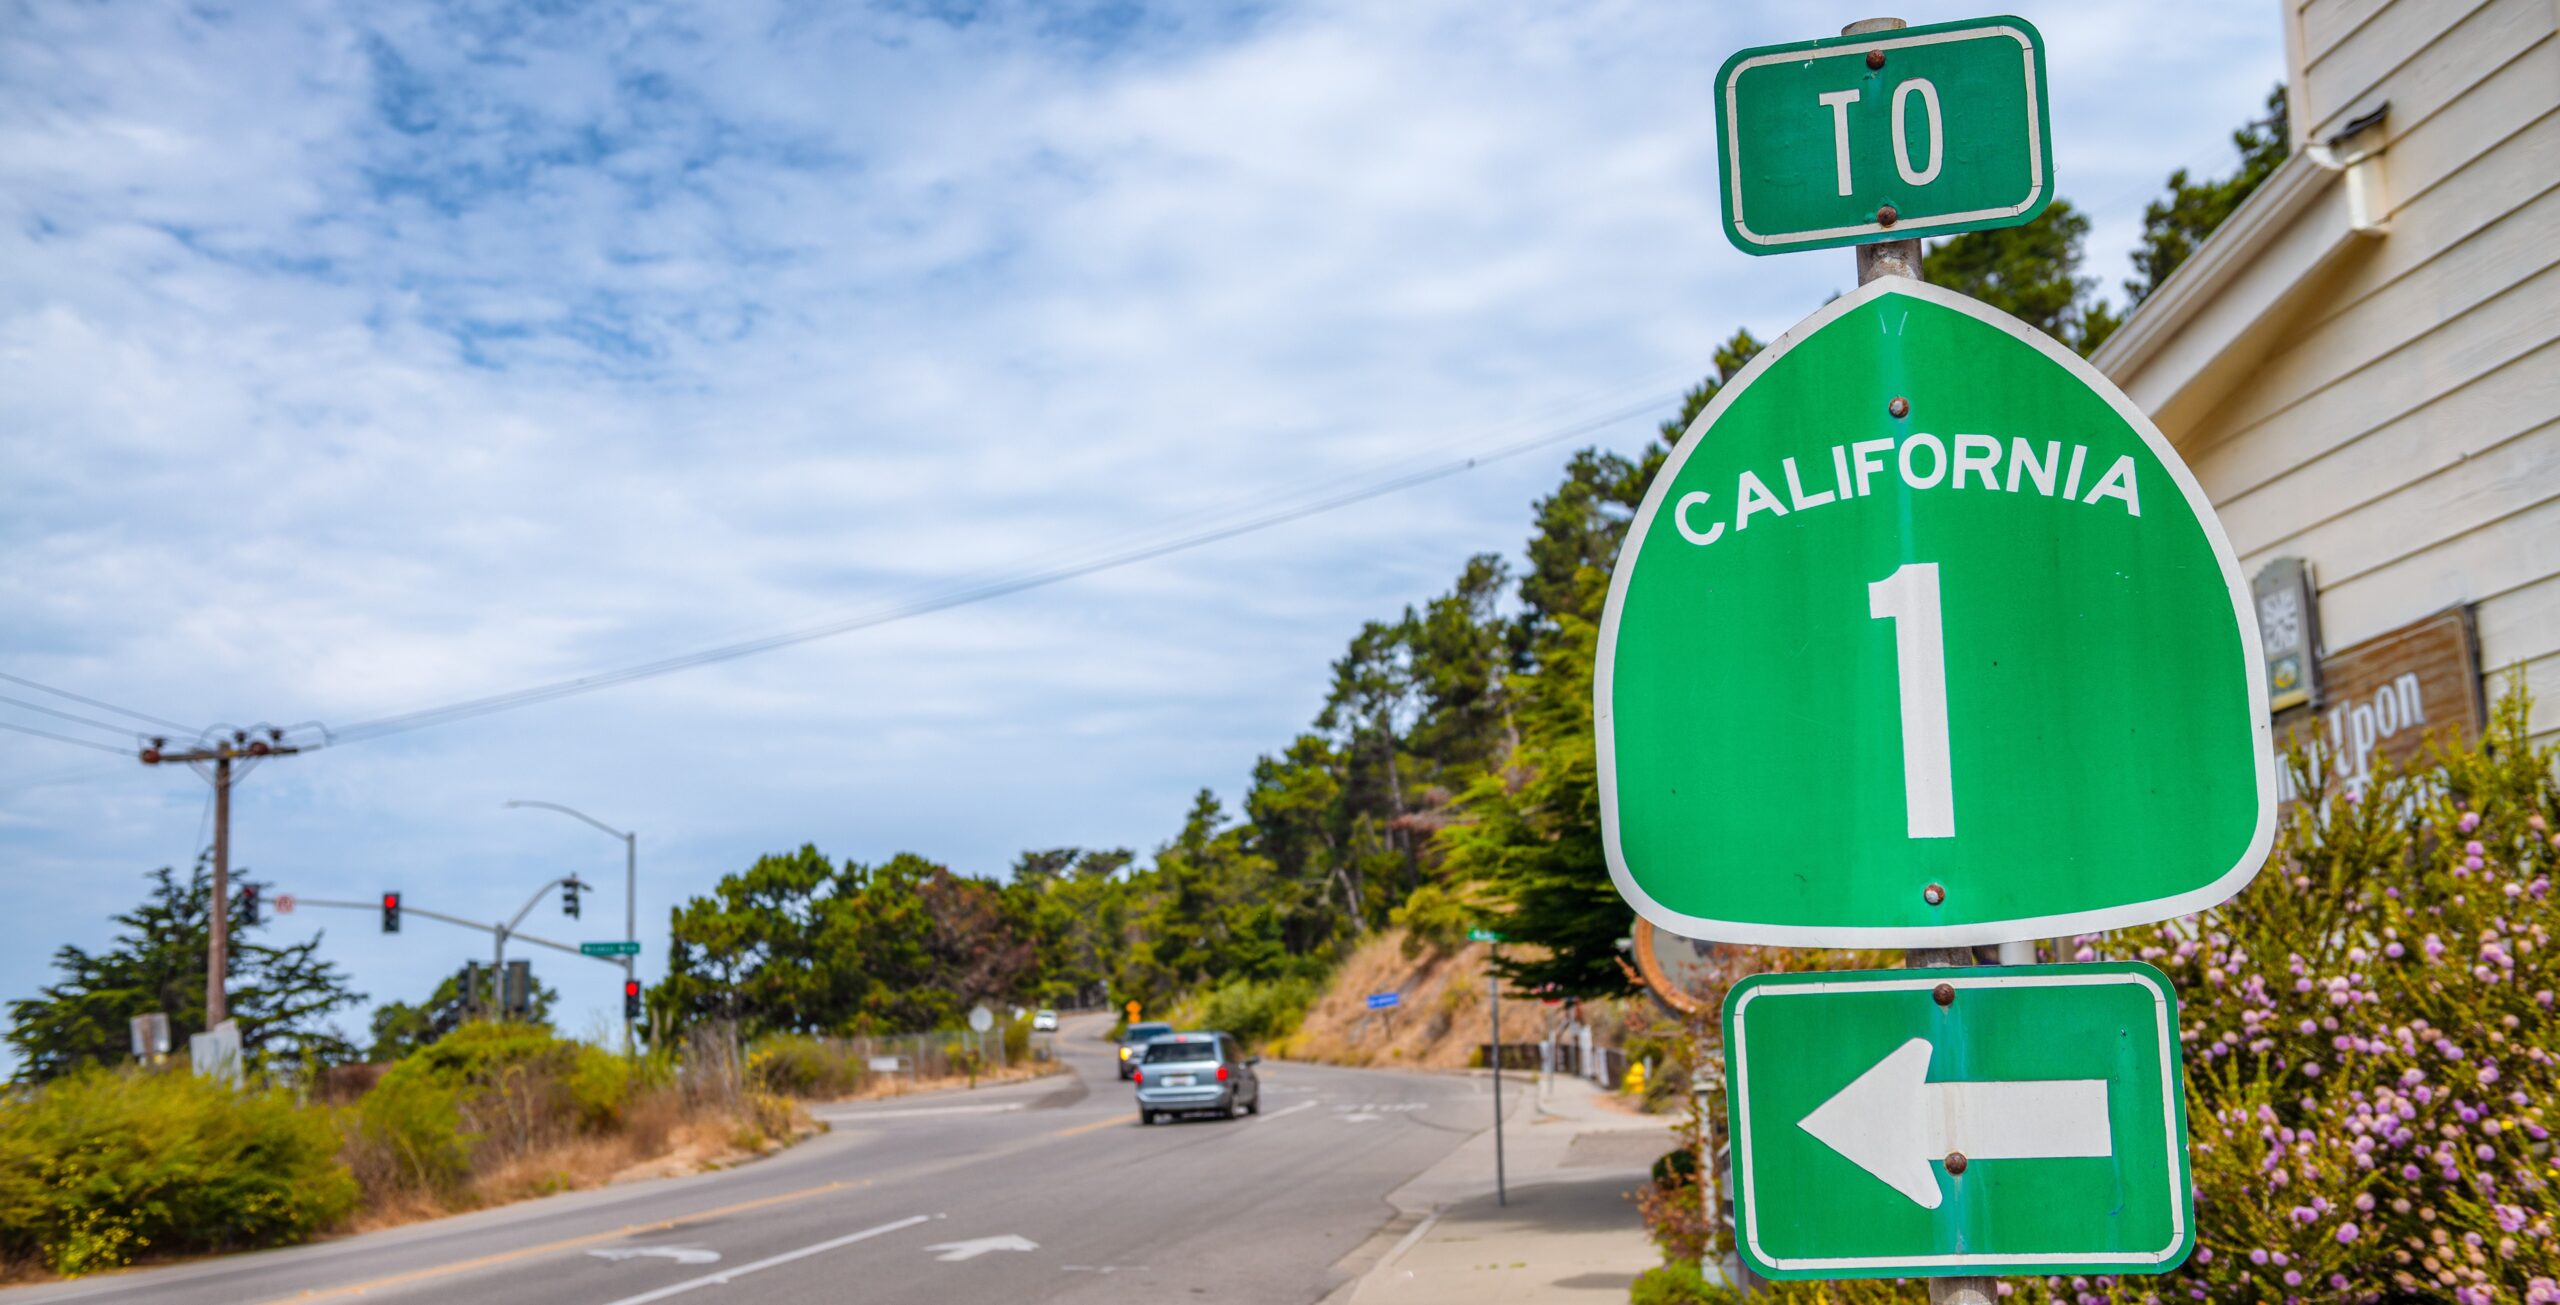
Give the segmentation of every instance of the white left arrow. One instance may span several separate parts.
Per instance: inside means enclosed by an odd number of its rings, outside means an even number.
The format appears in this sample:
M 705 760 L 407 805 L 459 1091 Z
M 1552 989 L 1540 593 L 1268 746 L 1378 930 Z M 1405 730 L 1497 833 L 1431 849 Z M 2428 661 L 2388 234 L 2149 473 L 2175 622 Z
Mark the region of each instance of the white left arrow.
M 2105 1079 L 1957 1082 L 1927 1082 L 1932 1043 L 1916 1037 L 1902 1044 L 1798 1122 L 1805 1131 L 1923 1208 L 1936 1209 L 1944 1200 L 1931 1163 L 1960 1152 L 1968 1163 L 1978 1160 L 2102 1157 L 2112 1154 Z
M 999 1251 L 1027 1252 L 1038 1250 L 1037 1244 L 1017 1235 L 1000 1235 L 964 1241 L 934 1245 L 923 1248 L 929 1252 L 941 1252 L 936 1258 L 943 1262 L 955 1262 L 969 1260 L 990 1252 Z

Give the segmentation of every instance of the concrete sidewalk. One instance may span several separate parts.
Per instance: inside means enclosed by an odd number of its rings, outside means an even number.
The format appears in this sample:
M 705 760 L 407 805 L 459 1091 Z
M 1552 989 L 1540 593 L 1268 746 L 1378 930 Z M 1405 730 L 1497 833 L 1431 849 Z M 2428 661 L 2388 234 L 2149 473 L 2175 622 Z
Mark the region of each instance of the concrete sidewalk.
M 1633 1114 L 1585 1079 L 1557 1078 L 1543 1095 L 1534 1091 L 1534 1077 L 1516 1081 L 1505 1076 L 1505 1155 L 1510 1202 L 1498 1205 L 1494 1190 L 1494 1138 L 1488 1129 L 1388 1197 L 1409 1229 L 1366 1273 L 1327 1299 L 1334 1305 L 1499 1305 L 1503 1302 L 1625 1301 L 1632 1278 L 1661 1259 L 1645 1235 L 1633 1193 L 1649 1180 L 1650 1164 L 1676 1144 L 1669 1117 Z

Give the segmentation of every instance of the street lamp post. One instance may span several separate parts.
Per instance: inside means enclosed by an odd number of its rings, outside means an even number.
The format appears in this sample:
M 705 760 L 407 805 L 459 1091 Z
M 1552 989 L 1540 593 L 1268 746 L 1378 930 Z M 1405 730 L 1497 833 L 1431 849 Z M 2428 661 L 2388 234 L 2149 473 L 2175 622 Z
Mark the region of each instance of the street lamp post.
M 561 804 L 537 800 L 509 800 L 504 805 L 508 808 L 541 808 L 570 816 L 608 835 L 623 840 L 626 852 L 626 942 L 636 942 L 636 833 L 617 829 L 573 808 Z M 630 1019 L 622 1020 L 624 1048 L 627 1057 L 633 1050 L 633 1033 Z M 622 960 L 626 983 L 636 977 L 636 955 L 625 955 Z

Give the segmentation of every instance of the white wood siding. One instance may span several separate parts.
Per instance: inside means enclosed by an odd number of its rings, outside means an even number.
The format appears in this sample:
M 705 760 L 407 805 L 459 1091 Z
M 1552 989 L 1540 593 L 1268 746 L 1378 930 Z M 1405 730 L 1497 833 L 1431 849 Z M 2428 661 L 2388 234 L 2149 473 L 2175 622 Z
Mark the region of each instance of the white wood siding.
M 2387 101 L 2389 233 L 2336 264 L 2244 381 L 2172 434 L 2219 508 L 2246 571 L 2286 554 L 2309 559 L 2319 582 L 2324 643 L 2339 649 L 2461 601 L 2475 604 L 2491 695 L 2519 668 L 2535 695 L 2534 728 L 2546 740 L 2560 730 L 2560 33 L 2556 0 L 2282 0 L 2300 138 L 2317 142 Z

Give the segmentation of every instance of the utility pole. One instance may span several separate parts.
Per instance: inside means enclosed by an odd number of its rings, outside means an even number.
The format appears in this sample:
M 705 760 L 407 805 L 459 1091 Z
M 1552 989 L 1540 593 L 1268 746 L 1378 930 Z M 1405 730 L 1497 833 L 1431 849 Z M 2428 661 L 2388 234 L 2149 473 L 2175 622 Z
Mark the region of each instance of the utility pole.
M 253 739 L 247 730 L 232 730 L 226 739 L 216 732 L 190 750 L 173 753 L 166 750 L 166 738 L 153 737 L 138 756 L 143 765 L 186 763 L 194 768 L 214 786 L 213 862 L 209 919 L 205 1003 L 207 1032 L 228 1018 L 227 997 L 230 796 L 233 785 L 265 758 L 298 754 L 303 748 L 283 744 L 283 730 L 268 728 L 265 738 Z

